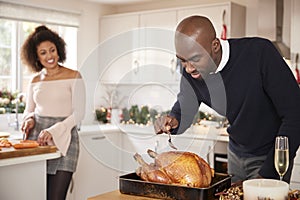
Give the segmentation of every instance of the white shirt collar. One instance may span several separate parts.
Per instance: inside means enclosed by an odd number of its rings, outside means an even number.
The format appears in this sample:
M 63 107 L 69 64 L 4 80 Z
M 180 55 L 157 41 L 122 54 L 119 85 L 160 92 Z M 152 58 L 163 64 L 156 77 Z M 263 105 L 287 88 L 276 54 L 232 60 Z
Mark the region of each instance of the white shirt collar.
M 229 60 L 230 48 L 228 40 L 224 40 L 220 39 L 219 38 L 222 50 L 222 57 L 220 63 L 215 72 L 216 73 L 220 71 L 224 68 L 228 61 Z

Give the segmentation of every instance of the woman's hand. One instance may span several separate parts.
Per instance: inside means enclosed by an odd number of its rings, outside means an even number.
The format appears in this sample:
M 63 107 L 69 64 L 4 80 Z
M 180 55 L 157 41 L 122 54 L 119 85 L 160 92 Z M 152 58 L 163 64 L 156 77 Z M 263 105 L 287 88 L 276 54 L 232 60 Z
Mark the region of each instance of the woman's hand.
M 30 117 L 32 118 L 25 119 L 22 123 L 21 128 L 21 132 L 22 130 L 23 134 L 26 134 L 26 136 L 25 138 L 26 140 L 29 134 L 31 129 L 34 128 L 35 124 L 35 122 L 34 118 Z
M 174 129 L 178 127 L 178 120 L 174 117 L 168 115 L 164 115 L 164 116 L 159 117 L 155 120 L 154 125 L 155 133 L 158 134 L 167 133 L 172 129 Z
M 39 145 L 44 146 L 48 145 L 48 142 L 49 144 L 52 140 L 52 136 L 51 133 L 45 130 L 42 130 L 39 135 L 37 141 L 39 144 Z

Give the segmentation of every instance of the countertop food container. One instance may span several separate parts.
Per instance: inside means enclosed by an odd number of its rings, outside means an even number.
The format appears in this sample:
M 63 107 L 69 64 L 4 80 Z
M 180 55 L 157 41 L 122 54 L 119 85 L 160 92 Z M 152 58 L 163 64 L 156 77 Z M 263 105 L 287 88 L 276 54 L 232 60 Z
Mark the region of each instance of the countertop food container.
M 243 182 L 243 184 L 244 200 L 262 199 L 283 200 L 288 199 L 289 185 L 289 184 L 283 181 L 276 180 L 272 179 L 250 179 L 252 180 L 247 180 Z

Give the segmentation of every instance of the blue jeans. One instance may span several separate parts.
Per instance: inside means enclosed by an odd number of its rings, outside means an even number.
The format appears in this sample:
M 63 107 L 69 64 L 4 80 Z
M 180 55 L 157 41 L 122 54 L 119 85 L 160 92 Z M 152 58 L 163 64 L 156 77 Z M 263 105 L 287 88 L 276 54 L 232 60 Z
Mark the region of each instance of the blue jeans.
M 259 175 L 258 173 L 265 160 L 267 157 L 267 155 L 262 156 L 250 157 L 239 157 L 228 148 L 228 173 L 233 175 L 232 180 L 233 183 L 236 182 L 249 179 L 257 178 Z

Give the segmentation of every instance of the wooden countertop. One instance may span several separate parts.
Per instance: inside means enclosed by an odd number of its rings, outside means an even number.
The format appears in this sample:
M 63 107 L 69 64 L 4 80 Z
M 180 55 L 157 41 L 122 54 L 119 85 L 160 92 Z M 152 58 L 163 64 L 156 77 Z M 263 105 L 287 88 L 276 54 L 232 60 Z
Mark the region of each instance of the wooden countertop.
M 88 200 L 106 200 L 110 199 L 115 200 L 152 200 L 155 198 L 141 197 L 143 196 L 129 195 L 120 193 L 118 190 L 117 190 L 110 192 L 99 195 L 92 197 L 88 198 Z
M 57 151 L 57 148 L 54 146 L 37 146 L 39 147 L 32 148 L 16 149 L 13 147 L 11 147 L 7 148 L 3 147 L 0 152 L 0 159 L 14 158 L 19 157 L 36 155 L 48 153 L 53 153 Z

